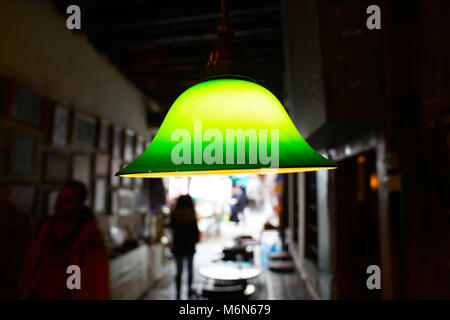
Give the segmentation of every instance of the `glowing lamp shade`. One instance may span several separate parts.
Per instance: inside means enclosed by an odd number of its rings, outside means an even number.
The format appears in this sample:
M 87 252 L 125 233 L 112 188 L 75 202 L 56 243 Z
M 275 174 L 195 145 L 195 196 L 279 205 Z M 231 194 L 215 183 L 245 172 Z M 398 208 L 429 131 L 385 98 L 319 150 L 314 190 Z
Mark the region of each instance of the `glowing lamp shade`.
M 279 100 L 268 90 L 254 82 L 231 78 L 204 81 L 193 86 L 180 95 L 172 105 L 154 139 L 145 151 L 135 160 L 115 174 L 122 177 L 134 177 L 138 178 L 174 176 L 188 176 L 214 174 L 223 174 L 227 175 L 245 173 L 283 173 L 312 171 L 336 168 L 336 164 L 323 157 L 310 147 L 298 132 Z

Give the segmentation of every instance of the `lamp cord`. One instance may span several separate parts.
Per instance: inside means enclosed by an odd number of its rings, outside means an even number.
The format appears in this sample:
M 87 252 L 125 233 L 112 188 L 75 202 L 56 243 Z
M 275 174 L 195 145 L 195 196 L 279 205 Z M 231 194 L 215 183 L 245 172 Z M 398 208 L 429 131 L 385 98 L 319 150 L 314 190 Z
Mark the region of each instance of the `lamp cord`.
M 228 5 L 227 0 L 221 0 L 221 22 L 223 26 L 228 27 L 229 14 L 228 11 Z
M 229 40 L 231 39 L 233 35 L 233 31 L 229 24 L 229 15 L 228 4 L 227 0 L 221 0 L 221 23 L 218 28 L 218 33 L 220 38 L 224 40 Z

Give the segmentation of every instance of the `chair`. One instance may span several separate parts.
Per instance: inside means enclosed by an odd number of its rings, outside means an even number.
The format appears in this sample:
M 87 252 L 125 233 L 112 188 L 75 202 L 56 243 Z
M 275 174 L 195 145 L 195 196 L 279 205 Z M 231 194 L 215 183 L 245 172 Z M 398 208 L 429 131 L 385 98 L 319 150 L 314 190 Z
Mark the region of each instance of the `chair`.
M 285 251 L 280 251 L 282 252 L 272 252 L 268 254 L 268 258 L 272 260 L 291 260 L 292 258 L 291 254 L 290 253 Z
M 236 246 L 251 246 L 257 244 L 257 242 L 252 236 L 246 235 L 242 235 L 234 238 L 233 240 Z
M 291 261 L 270 261 L 268 265 L 269 270 L 276 272 L 290 272 L 294 271 L 295 267 L 294 263 Z
M 222 260 L 229 261 L 247 261 L 252 262 L 253 260 L 253 251 L 251 247 L 235 246 L 237 247 L 231 247 L 225 248 L 222 250 L 223 256 Z

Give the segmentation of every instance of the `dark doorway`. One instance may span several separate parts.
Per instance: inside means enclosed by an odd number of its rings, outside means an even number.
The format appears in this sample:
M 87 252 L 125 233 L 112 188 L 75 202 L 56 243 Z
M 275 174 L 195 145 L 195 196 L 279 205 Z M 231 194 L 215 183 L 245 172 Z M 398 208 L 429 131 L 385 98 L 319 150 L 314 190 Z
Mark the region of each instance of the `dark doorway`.
M 294 183 L 293 184 L 293 231 L 292 229 L 293 235 L 293 240 L 296 245 L 300 244 L 299 243 L 299 232 L 298 234 L 299 226 L 299 207 L 298 186 L 298 175 L 297 173 L 293 173 L 292 175 Z
M 317 268 L 318 265 L 318 232 L 317 197 L 317 176 L 315 172 L 310 172 L 305 174 L 305 234 L 305 258 L 310 260 Z
M 378 215 L 378 194 L 379 180 L 376 174 L 376 151 L 370 151 L 339 162 L 339 169 L 332 173 L 331 185 L 333 189 L 332 193 L 331 209 L 333 222 L 332 226 L 334 235 L 335 265 L 335 293 L 339 299 L 381 299 L 381 290 L 369 290 L 366 283 L 369 276 L 366 272 L 368 266 L 373 265 L 380 266 L 379 224 Z

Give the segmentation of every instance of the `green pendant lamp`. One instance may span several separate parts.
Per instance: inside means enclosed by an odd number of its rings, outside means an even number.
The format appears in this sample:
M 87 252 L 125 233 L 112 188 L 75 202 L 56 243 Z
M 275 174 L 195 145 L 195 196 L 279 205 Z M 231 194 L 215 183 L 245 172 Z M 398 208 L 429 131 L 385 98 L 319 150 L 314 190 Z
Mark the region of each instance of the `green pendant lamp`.
M 181 94 L 172 105 L 152 142 L 140 156 L 116 174 L 117 176 L 141 178 L 222 174 L 227 175 L 251 173 L 257 174 L 303 172 L 337 168 L 336 164 L 323 157 L 307 144 L 296 128 L 279 100 L 269 91 L 248 77 L 244 76 L 246 63 L 230 44 L 232 32 L 227 22 L 228 16 L 226 2 L 222 0 L 222 23 L 219 27 L 220 43 L 211 53 L 206 66 L 205 80 L 191 87 Z

